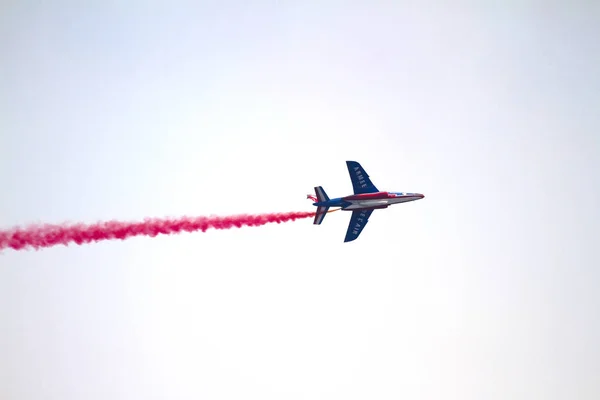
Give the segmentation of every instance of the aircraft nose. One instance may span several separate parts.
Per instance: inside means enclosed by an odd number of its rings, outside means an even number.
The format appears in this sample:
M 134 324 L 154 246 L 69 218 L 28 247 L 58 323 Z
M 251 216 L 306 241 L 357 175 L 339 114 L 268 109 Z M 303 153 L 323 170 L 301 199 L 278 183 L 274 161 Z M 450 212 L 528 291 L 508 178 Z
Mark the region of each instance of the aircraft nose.
M 418 194 L 416 195 L 420 197 L 420 199 L 424 199 L 422 198 L 426 197 L 422 194 Z

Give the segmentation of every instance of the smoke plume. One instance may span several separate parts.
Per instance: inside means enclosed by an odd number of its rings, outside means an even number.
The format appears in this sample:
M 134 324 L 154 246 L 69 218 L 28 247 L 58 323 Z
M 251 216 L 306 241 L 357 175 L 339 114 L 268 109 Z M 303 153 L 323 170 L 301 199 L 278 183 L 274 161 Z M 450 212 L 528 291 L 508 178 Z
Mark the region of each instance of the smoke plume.
M 281 223 L 314 217 L 316 212 L 289 212 L 252 215 L 221 216 L 169 218 L 159 219 L 149 219 L 139 222 L 129 222 L 111 221 L 88 224 L 34 225 L 22 228 L 16 227 L 9 230 L 0 230 L 0 251 L 9 248 L 16 250 L 45 248 L 57 245 L 68 245 L 72 243 L 79 245 L 98 241 L 118 239 L 122 240 L 136 236 L 145 236 L 154 237 L 160 234 L 166 235 L 186 232 L 205 231 L 209 229 L 224 229 L 239 228 L 245 226 L 260 226 L 270 223 Z

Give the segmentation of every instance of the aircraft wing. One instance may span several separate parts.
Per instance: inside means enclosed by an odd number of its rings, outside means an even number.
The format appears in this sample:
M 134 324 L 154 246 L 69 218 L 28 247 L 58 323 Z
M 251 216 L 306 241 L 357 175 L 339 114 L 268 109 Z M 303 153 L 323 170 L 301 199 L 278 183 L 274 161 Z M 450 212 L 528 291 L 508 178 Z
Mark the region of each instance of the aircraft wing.
M 355 194 L 374 193 L 379 191 L 371 181 L 369 178 L 369 176 L 359 163 L 355 161 L 346 161 L 347 165 L 350 176 L 352 182 L 354 193 Z
M 346 235 L 344 242 L 354 241 L 360 234 L 364 228 L 367 223 L 370 216 L 374 210 L 370 209 L 371 210 L 359 210 L 353 211 L 350 220 Z

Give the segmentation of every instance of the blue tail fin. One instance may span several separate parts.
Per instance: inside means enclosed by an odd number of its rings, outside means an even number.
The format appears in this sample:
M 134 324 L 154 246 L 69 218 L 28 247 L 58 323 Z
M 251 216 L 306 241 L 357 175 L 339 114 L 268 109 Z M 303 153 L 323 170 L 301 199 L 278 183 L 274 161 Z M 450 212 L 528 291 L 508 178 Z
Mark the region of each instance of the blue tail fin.
M 329 206 L 318 206 L 316 214 L 314 220 L 314 224 L 321 224 L 328 211 Z M 329 201 L 329 198 L 324 190 L 321 186 L 319 186 L 314 188 L 318 202 L 322 202 Z
M 320 202 L 329 201 L 329 198 L 324 190 L 321 186 L 319 186 L 314 188 L 319 203 Z
M 328 211 L 329 207 L 322 206 L 318 206 L 316 214 L 314 220 L 314 224 L 319 225 L 317 224 L 321 224 Z

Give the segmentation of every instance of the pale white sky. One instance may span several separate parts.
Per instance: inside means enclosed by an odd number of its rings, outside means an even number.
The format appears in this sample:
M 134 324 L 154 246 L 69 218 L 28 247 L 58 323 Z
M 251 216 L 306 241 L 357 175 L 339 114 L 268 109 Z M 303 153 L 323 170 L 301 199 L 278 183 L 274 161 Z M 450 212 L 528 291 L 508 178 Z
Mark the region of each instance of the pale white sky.
M 282 225 L 93 244 L 0 254 L 0 399 L 400 399 L 596 399 L 600 397 L 600 253 L 598 249 L 600 189 L 600 78 L 599 5 L 582 1 L 563 6 L 520 3 L 503 7 L 425 6 L 403 2 L 191 2 L 187 3 L 107 2 L 85 6 L 76 1 L 41 5 L 23 1 L 0 7 L 0 223 L 3 228 L 34 222 L 133 220 L 149 217 L 311 210 L 305 195 L 321 184 L 331 197 L 351 194 L 345 160 L 359 160 L 380 190 L 424 192 L 426 199 L 375 212 L 358 241 L 343 244 L 350 213 L 329 214 L 320 227 L 307 220 Z

